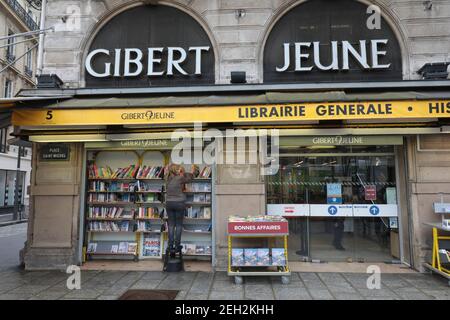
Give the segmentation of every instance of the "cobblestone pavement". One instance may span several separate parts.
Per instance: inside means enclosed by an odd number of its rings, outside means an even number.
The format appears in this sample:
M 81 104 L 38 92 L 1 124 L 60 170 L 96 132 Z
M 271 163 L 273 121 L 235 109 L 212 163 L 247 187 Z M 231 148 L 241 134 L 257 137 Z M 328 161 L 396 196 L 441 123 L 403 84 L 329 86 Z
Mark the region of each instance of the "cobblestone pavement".
M 209 273 L 199 272 L 173 273 L 169 274 L 161 272 L 92 271 L 83 271 L 81 290 L 67 290 L 66 284 L 67 274 L 56 271 L 27 272 L 16 269 L 9 269 L 0 272 L 0 299 L 99 299 L 115 300 L 128 289 L 165 289 L 180 290 L 177 299 L 191 300 L 221 299 L 296 299 L 300 300 L 323 299 L 357 300 L 388 299 L 450 299 L 450 289 L 446 281 L 437 276 L 416 273 L 404 274 L 382 274 L 381 280 L 382 284 L 381 289 L 369 290 L 366 285 L 367 274 L 344 273 L 292 273 L 290 284 L 281 284 L 280 278 L 246 278 L 245 284 L 237 285 L 223 272 Z

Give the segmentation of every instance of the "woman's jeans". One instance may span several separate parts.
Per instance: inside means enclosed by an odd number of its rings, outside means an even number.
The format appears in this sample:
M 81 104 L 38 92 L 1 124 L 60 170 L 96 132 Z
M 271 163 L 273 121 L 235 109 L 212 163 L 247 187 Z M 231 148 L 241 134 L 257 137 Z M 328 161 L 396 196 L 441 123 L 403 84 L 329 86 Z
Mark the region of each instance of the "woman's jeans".
M 186 207 L 184 202 L 166 202 L 166 208 L 168 216 L 168 236 L 169 238 L 168 247 L 170 250 L 174 248 L 179 251 L 181 243 L 181 238 L 183 226 L 183 220 L 185 213 Z

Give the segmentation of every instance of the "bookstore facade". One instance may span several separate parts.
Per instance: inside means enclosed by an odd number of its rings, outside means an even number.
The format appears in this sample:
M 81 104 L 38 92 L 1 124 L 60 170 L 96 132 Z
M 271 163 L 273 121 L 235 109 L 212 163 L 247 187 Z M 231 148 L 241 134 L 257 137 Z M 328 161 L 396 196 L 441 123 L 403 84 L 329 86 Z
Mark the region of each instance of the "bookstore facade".
M 445 171 L 450 165 L 450 141 L 443 129 L 450 114 L 450 98 L 439 90 L 415 83 L 416 89 L 409 91 L 401 87 L 407 65 L 404 43 L 391 22 L 382 17 L 379 28 L 367 28 L 367 3 L 345 0 L 345 13 L 337 2 L 311 0 L 294 2 L 275 18 L 261 39 L 259 84 L 224 85 L 220 63 L 225 49 L 219 46 L 208 24 L 185 8 L 174 5 L 135 5 L 121 8 L 99 22 L 85 37 L 78 89 L 35 89 L 34 94 L 54 94 L 52 103 L 39 102 L 15 108 L 12 116 L 18 135 L 33 142 L 32 202 L 29 234 L 24 253 L 25 266 L 30 269 L 59 268 L 71 264 L 95 265 L 98 261 L 160 262 L 167 240 L 164 230 L 165 202 L 164 167 L 178 159 L 190 160 L 182 163 L 188 171 L 191 161 L 200 167 L 200 172 L 185 188 L 187 207 L 184 220 L 182 242 L 185 257 L 221 270 L 227 266 L 227 223 L 230 216 L 283 216 L 289 221 L 288 256 L 291 261 L 404 263 L 418 269 L 427 252 L 421 224 L 432 215 L 427 205 L 436 201 L 439 193 L 449 196 L 450 178 Z M 251 243 L 254 248 L 284 246 L 274 241 Z M 239 70 L 239 57 L 235 66 Z

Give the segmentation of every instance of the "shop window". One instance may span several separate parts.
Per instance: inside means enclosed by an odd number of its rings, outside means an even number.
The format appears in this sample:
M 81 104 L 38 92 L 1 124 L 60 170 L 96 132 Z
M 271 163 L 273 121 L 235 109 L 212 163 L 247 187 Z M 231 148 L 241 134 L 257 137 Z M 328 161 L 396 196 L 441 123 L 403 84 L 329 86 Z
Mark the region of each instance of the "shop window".
M 12 170 L 0 170 L 0 206 L 14 206 L 15 200 L 16 184 L 17 172 Z M 25 180 L 25 174 L 27 173 L 21 171 L 18 175 L 18 184 L 17 188 L 18 196 L 18 200 L 19 204 L 23 204 L 23 196 Z
M 33 54 L 32 49 L 31 51 L 29 47 L 26 48 L 27 54 L 26 52 L 25 68 L 24 70 L 26 75 L 29 77 L 32 77 L 33 73 Z
M 390 146 L 321 146 L 280 148 L 280 169 L 276 175 L 266 177 L 267 203 L 270 212 L 270 205 L 281 205 L 288 215 L 293 210 L 298 210 L 301 216 L 289 218 L 290 226 L 289 246 L 292 258 L 326 261 L 350 261 L 378 262 L 395 260 L 398 256 L 398 248 L 391 246 L 391 239 L 395 237 L 396 227 L 391 228 L 391 218 L 387 217 L 360 214 L 352 209 L 356 206 L 388 206 L 397 204 L 396 181 L 394 147 Z M 333 206 L 340 209 L 340 215 L 329 211 Z M 291 205 L 307 205 L 307 209 L 299 208 Z M 342 215 L 342 210 L 349 210 L 348 215 Z M 303 216 L 301 210 L 308 210 Z
M 0 207 L 6 206 L 5 198 L 6 192 L 6 170 L 0 170 Z
M 313 153 L 311 149 L 305 154 L 286 153 L 284 149 L 281 154 L 279 172 L 275 175 L 267 177 L 267 203 L 302 204 L 329 204 L 329 190 L 331 184 L 340 189 L 339 198 L 336 203 L 343 204 L 375 203 L 382 204 L 389 204 L 395 192 L 395 163 L 392 149 L 392 155 L 370 155 L 370 147 L 358 150 L 342 147 L 338 148 L 318 149 Z M 375 187 L 376 196 L 367 197 L 365 193 L 369 192 Z M 351 155 L 352 150 L 355 155 Z
M 1 128 L 0 131 L 0 153 L 7 153 L 9 150 L 9 148 L 7 144 L 8 128 Z
M 4 98 L 11 98 L 13 95 L 13 84 L 12 80 L 7 79 L 5 80 L 4 89 Z
M 15 38 L 13 37 L 14 33 L 11 29 L 8 30 L 8 34 L 7 45 L 8 45 L 6 51 L 6 60 L 9 62 L 13 62 L 15 59 Z

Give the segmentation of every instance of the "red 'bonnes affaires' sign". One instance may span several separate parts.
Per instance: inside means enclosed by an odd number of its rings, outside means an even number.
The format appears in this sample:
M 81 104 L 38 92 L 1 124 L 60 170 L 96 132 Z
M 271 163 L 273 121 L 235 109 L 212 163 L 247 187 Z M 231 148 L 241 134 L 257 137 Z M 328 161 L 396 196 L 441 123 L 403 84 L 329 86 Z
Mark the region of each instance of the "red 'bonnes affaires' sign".
M 276 221 L 272 222 L 228 222 L 228 233 L 231 234 L 288 234 L 288 221 Z

